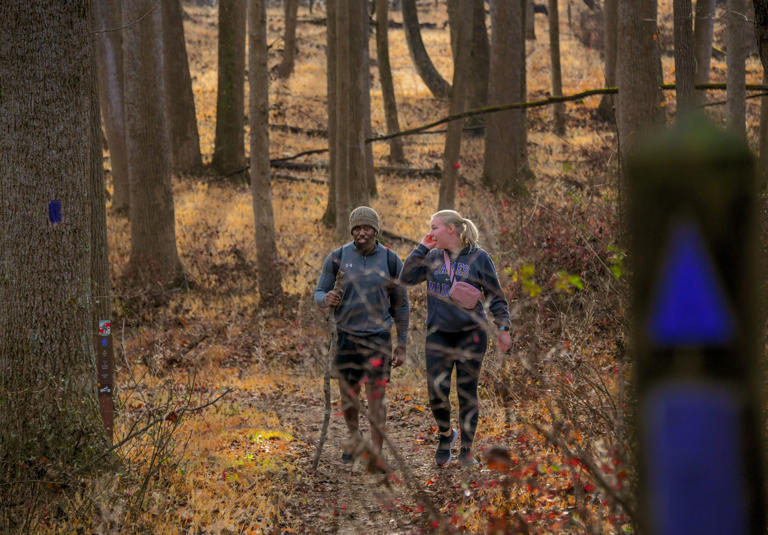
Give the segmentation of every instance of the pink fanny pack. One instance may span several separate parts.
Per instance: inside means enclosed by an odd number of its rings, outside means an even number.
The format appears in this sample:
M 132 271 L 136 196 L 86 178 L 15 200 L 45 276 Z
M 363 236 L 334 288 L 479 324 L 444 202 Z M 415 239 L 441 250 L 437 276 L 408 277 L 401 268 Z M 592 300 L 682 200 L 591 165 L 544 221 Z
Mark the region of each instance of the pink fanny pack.
M 482 295 L 482 291 L 467 282 L 459 281 L 454 281 L 454 274 L 451 268 L 450 259 L 447 253 L 444 250 L 444 259 L 447 271 L 450 277 L 451 285 L 449 292 L 449 298 L 464 309 L 473 310 L 476 306 Z

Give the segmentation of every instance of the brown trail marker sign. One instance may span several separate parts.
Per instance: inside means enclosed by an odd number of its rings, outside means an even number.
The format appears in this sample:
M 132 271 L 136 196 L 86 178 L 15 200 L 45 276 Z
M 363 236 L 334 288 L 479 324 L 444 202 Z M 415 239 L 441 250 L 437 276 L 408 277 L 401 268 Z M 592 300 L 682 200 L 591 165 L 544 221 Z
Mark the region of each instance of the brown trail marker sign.
M 637 401 L 637 455 L 643 532 L 657 534 L 765 534 L 760 381 L 761 319 L 758 309 L 757 199 L 753 158 L 744 139 L 721 131 L 700 116 L 684 118 L 673 128 L 646 140 L 628 159 L 631 246 L 633 330 Z

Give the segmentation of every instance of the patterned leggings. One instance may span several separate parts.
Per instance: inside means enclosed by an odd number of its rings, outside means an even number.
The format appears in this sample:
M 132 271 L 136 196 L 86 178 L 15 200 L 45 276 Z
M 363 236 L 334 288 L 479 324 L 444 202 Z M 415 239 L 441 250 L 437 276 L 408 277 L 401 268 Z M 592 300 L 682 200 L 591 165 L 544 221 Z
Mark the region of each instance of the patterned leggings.
M 426 365 L 430 406 L 440 431 L 445 432 L 450 429 L 451 411 L 449 398 L 451 385 L 451 375 L 455 365 L 456 375 L 462 445 L 470 447 L 474 438 L 479 412 L 477 389 L 482 361 L 488 344 L 487 335 L 480 327 L 471 331 L 451 332 L 436 331 L 428 335 L 426 341 Z

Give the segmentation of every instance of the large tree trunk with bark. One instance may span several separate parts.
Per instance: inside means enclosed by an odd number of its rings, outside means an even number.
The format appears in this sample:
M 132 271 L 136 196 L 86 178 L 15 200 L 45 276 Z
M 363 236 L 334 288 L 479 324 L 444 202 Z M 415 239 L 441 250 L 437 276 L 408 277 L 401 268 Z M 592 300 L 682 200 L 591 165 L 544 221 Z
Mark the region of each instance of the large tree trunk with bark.
M 124 59 L 128 161 L 131 205 L 131 247 L 129 273 L 141 284 L 165 285 L 177 283 L 183 272 L 176 245 L 174 210 L 164 108 L 163 70 L 161 60 L 164 56 L 163 48 L 161 11 L 157 10 L 144 17 L 152 8 L 152 0 L 141 0 L 127 4 L 123 14 L 126 21 L 136 21 L 124 30 Z
M 129 189 L 125 140 L 124 96 L 123 77 L 122 32 L 115 29 L 122 27 L 122 0 L 110 0 L 92 3 L 99 85 L 99 101 L 107 138 L 113 183 L 112 209 L 115 214 L 128 215 L 129 207 Z
M 675 80 L 677 107 L 678 115 L 692 109 L 695 104 L 695 53 L 693 29 L 692 25 L 693 15 L 691 0 L 673 0 L 674 26 L 674 46 Z
M 103 203 L 103 177 L 97 97 L 97 78 L 87 6 L 83 3 L 53 0 L 30 3 L 4 2 L 0 7 L 0 24 L 4 45 L 0 49 L 3 111 L 0 115 L 0 226 L 0 354 L 0 445 L 0 477 L 6 498 L 24 498 L 23 492 L 30 489 L 29 477 L 49 464 L 63 471 L 89 463 L 89 457 L 104 450 L 106 441 L 98 410 L 92 322 L 94 293 L 92 258 L 105 252 L 94 250 L 93 227 L 105 228 L 106 220 L 94 221 L 94 183 L 100 183 Z
M 359 81 L 360 85 L 361 105 L 363 134 L 362 139 L 365 160 L 364 164 L 367 193 L 371 198 L 378 197 L 378 192 L 374 169 L 373 148 L 370 143 L 365 143 L 365 140 L 373 136 L 371 120 L 371 93 L 370 42 L 370 26 L 368 12 L 369 0 L 362 0 L 362 7 L 359 12 L 359 23 L 361 27 L 361 49 L 363 54 L 361 70 Z
M 432 94 L 437 98 L 447 98 L 450 93 L 450 86 L 434 66 L 424 46 L 421 36 L 417 9 L 415 0 L 401 0 L 401 6 L 406 40 L 411 57 L 417 72 Z
M 473 0 L 459 0 L 458 6 L 459 22 L 457 45 L 458 54 L 454 68 L 453 82 L 449 110 L 449 115 L 455 115 L 463 112 L 466 99 L 467 78 L 466 73 L 469 68 L 470 56 L 470 46 L 474 24 L 472 20 Z M 464 119 L 449 121 L 445 141 L 443 163 L 443 170 L 439 192 L 438 205 L 438 210 L 455 209 L 456 185 L 459 171 L 461 142 Z
M 389 19 L 388 14 L 389 0 L 376 0 L 375 6 L 376 12 L 376 47 L 378 67 L 380 79 L 387 131 L 388 134 L 400 131 L 400 129 L 389 54 L 388 37 L 388 27 Z M 392 164 L 406 164 L 403 146 L 402 138 L 398 137 L 389 141 L 390 152 L 388 160 Z
M 270 178 L 268 125 L 269 117 L 268 95 L 267 34 L 266 0 L 254 0 L 249 9 L 249 82 L 250 166 L 252 201 L 254 216 L 260 302 L 263 307 L 282 296 L 281 272 L 277 265 L 277 253 Z
M 489 87 L 489 105 L 496 105 L 526 101 L 525 65 L 524 4 L 525 0 L 491 0 L 491 61 Z M 487 117 L 485 132 L 485 157 L 483 175 L 483 182 L 493 189 L 517 195 L 525 190 L 524 182 L 532 175 L 528 163 L 526 114 L 524 109 L 515 109 L 491 114 Z
M 162 0 L 162 7 L 164 52 L 164 69 L 166 92 L 166 113 L 171 154 L 171 167 L 174 172 L 185 174 L 199 174 L 203 169 L 194 99 L 184 34 L 182 8 L 179 0 Z
M 559 21 L 558 0 L 549 0 L 548 4 L 549 18 L 549 28 L 551 69 L 552 91 L 553 96 L 562 96 L 562 76 L 560 56 Z M 561 136 L 565 134 L 566 123 L 564 103 L 558 103 L 553 106 L 553 129 L 556 134 Z
M 657 28 L 657 7 L 656 0 L 642 0 L 634 2 L 619 1 L 617 75 L 618 91 L 617 122 L 619 138 L 620 156 L 623 161 L 634 146 L 637 137 L 650 127 L 663 121 L 664 117 L 660 87 L 659 54 L 655 39 Z M 619 185 L 619 193 L 622 242 L 626 244 L 628 205 L 626 175 L 622 170 Z
M 289 78 L 294 69 L 296 50 L 296 40 L 298 0 L 284 0 L 284 35 L 283 39 L 284 47 L 282 59 L 277 71 L 279 78 Z
M 336 12 L 336 0 L 326 0 L 326 56 L 327 110 L 329 158 L 328 166 L 329 172 L 329 187 L 326 208 L 321 221 L 328 226 L 336 226 L 336 189 L 337 175 L 336 162 L 338 157 L 336 107 L 337 101 L 336 97 L 337 91 L 337 59 Z
M 746 0 L 727 0 L 726 34 L 727 50 L 726 60 L 727 66 L 727 82 L 726 115 L 727 127 L 734 132 L 745 136 L 746 104 L 746 88 L 745 63 L 747 51 L 743 37 L 748 29 L 748 25 L 746 13 Z
M 244 136 L 244 90 L 245 44 L 246 0 L 219 0 L 218 78 L 216 127 L 212 167 L 219 173 L 225 175 L 245 167 Z
M 618 4 L 619 0 L 605 0 L 603 9 L 604 17 L 604 55 L 605 65 L 604 70 L 606 87 L 615 87 L 617 83 L 616 75 L 617 51 L 618 9 Z M 605 95 L 602 96 L 598 109 L 598 113 L 603 119 L 612 123 L 616 122 L 615 111 L 615 95 Z

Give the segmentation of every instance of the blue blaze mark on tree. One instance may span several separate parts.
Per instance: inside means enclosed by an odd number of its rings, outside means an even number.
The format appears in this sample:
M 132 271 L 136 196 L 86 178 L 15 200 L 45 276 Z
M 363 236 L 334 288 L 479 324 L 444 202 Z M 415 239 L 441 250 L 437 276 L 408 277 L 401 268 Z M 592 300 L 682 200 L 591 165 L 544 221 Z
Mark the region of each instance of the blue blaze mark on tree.
M 59 223 L 62 221 L 62 217 L 61 202 L 57 200 L 53 200 L 48 203 L 48 211 L 49 221 L 52 223 Z
M 738 405 L 733 393 L 725 389 L 710 386 L 677 384 L 660 387 L 649 395 L 644 410 L 646 433 L 648 444 L 645 452 L 648 471 L 647 507 L 651 516 L 652 532 L 661 535 L 687 533 L 706 535 L 746 534 L 745 474 L 741 463 L 743 447 Z
M 731 341 L 736 327 L 712 260 L 706 249 L 699 229 L 691 221 L 683 221 L 672 230 L 662 266 L 659 283 L 655 292 L 647 327 L 650 340 L 657 346 L 668 347 L 698 345 L 721 346 Z

